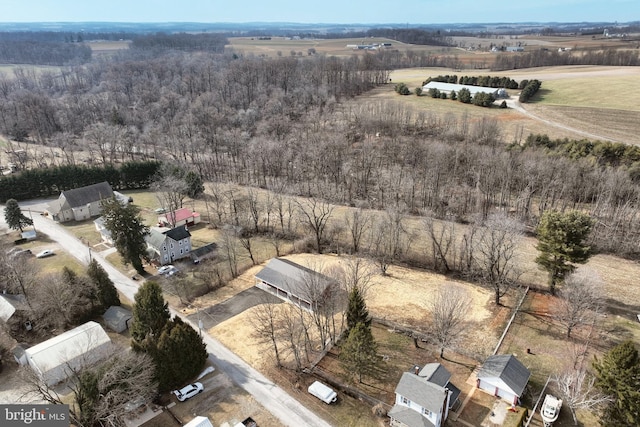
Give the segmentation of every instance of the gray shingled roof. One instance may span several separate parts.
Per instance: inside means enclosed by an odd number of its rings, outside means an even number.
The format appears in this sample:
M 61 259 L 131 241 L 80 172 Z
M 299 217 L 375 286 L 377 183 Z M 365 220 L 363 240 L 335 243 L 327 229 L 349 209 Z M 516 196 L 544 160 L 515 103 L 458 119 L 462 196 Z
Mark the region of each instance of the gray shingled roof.
M 191 236 L 190 232 L 189 232 L 185 226 L 180 226 L 172 229 L 166 232 L 165 231 L 165 235 L 176 241 L 178 241 L 186 238 Z
M 442 364 L 438 363 L 428 363 L 420 370 L 418 375 L 425 378 L 425 379 L 442 387 L 445 387 L 449 381 L 451 377 L 451 375 L 448 371 Z
M 81 206 L 104 199 L 107 199 L 113 197 L 113 190 L 107 181 L 75 189 L 64 191 L 62 193 L 68 204 L 73 208 Z
M 396 388 L 395 392 L 405 397 L 411 401 L 416 403 L 432 412 L 440 412 L 442 405 L 446 398 L 446 392 L 445 388 L 429 381 L 425 378 L 413 373 L 404 372 Z
M 531 375 L 529 370 L 519 361 L 512 355 L 495 355 L 488 357 L 478 372 L 477 377 L 479 378 L 498 377 L 510 388 L 515 392 L 517 396 L 521 397 Z
M 273 258 L 268 263 L 255 277 L 260 280 L 273 285 L 298 297 L 309 300 L 322 294 L 329 285 L 334 282 L 332 279 L 322 274 L 288 260 L 280 258 Z
M 388 416 L 410 427 L 435 427 L 435 425 L 427 418 L 414 410 L 413 410 L 401 405 L 394 405 L 394 407 L 388 412 Z
M 149 246 L 157 250 L 159 250 L 161 246 L 165 241 L 166 237 L 163 233 L 155 229 L 151 229 L 147 235 L 145 236 L 145 240 Z

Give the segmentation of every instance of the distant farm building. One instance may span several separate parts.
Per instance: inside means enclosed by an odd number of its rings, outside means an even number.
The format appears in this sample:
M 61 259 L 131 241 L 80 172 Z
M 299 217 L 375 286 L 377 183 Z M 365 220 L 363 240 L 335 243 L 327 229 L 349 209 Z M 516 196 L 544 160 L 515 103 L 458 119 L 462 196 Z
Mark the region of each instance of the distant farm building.
M 101 214 L 102 208 L 101 204 L 103 200 L 115 197 L 123 203 L 128 203 L 128 197 L 113 191 L 108 181 L 99 183 L 75 189 L 62 191 L 58 199 L 52 202 L 48 206 L 47 211 L 55 221 L 64 222 L 73 220 L 78 221 L 82 221 Z
M 478 93 L 485 93 L 492 94 L 496 98 L 505 98 L 508 96 L 506 90 L 502 88 L 494 88 L 479 86 L 465 85 L 432 81 L 423 86 L 423 92 L 427 92 L 431 89 L 436 89 L 441 92 L 444 92 L 448 94 L 454 91 L 458 93 L 461 89 L 466 88 L 470 93 L 473 96 Z
M 506 46 L 506 51 L 509 52 L 523 52 L 524 50 L 524 48 L 520 46 L 508 46 L 507 48 Z

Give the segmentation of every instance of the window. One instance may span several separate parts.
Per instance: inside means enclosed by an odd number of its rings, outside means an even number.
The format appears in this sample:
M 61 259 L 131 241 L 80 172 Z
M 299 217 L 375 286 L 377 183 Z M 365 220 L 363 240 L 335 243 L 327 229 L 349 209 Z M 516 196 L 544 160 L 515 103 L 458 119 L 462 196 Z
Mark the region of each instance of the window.
M 183 249 L 180 249 L 180 253 L 182 256 L 183 252 Z
M 173 249 L 174 245 L 173 246 L 173 242 L 170 243 L 170 248 Z
M 422 414 L 423 414 L 428 417 L 430 417 L 432 414 L 428 409 L 424 408 L 422 408 Z
M 181 239 L 179 242 L 180 247 L 181 245 L 182 247 L 183 242 Z
M 165 251 L 166 253 L 167 249 L 166 245 L 163 245 L 163 251 Z
M 401 400 L 402 404 L 409 406 L 410 404 L 410 402 L 406 397 L 402 396 L 401 395 Z

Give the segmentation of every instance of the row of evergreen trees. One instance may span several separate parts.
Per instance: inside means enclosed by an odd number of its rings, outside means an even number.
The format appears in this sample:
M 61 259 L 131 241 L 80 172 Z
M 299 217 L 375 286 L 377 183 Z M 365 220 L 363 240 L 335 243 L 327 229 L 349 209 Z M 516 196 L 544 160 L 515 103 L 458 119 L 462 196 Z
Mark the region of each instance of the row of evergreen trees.
M 78 188 L 105 181 L 109 182 L 114 190 L 127 190 L 148 188 L 160 167 L 160 162 L 154 161 L 138 161 L 124 163 L 118 167 L 112 166 L 90 166 L 68 165 L 47 168 L 27 170 L 0 178 L 0 201 L 4 203 L 9 199 L 24 200 L 58 195 L 61 191 Z
M 423 82 L 423 86 L 432 81 L 465 85 L 474 86 L 478 86 L 495 88 L 516 89 L 520 89 L 524 88 L 524 85 L 506 76 L 463 76 L 459 78 L 455 75 L 439 75 L 434 77 L 430 77 L 425 81 Z

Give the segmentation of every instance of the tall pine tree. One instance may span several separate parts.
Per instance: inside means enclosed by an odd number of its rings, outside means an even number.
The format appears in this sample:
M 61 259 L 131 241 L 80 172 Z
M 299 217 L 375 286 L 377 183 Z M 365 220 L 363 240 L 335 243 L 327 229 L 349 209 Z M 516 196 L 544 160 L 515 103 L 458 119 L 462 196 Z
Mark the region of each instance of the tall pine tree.
M 16 199 L 10 199 L 6 201 L 5 212 L 5 220 L 7 224 L 11 229 L 23 231 L 23 227 L 33 225 L 33 221 L 22 213 L 21 209 Z
M 121 256 L 125 264 L 131 264 L 139 273 L 143 273 L 142 259 L 146 257 L 146 253 L 147 247 L 145 237 L 148 233 L 148 227 L 144 225 L 143 220 L 137 207 L 130 203 L 124 204 L 119 200 L 114 197 L 102 201 L 102 212 L 104 220 L 105 228 L 110 232 L 114 242 L 114 245 Z
M 602 425 L 628 427 L 637 426 L 640 419 L 640 358 L 637 349 L 632 341 L 627 341 L 618 345 L 605 354 L 601 360 L 595 360 L 593 366 L 596 372 L 596 386 L 604 393 L 610 396 L 612 400 L 602 413 Z
M 164 327 L 170 319 L 170 314 L 168 309 L 168 305 L 163 298 L 162 290 L 159 284 L 153 281 L 146 281 L 139 289 L 134 298 L 135 302 L 133 308 L 133 319 L 130 330 L 134 349 L 145 351 L 146 344 L 150 344 L 148 338 L 154 343 L 159 337 Z
M 370 328 L 371 323 L 371 319 L 363 297 L 358 286 L 354 286 L 349 294 L 348 306 L 346 315 L 347 325 L 347 329 L 350 330 L 358 323 L 362 323 L 365 327 Z
M 117 290 L 106 272 L 95 259 L 92 259 L 87 269 L 87 274 L 89 278 L 96 287 L 98 301 L 104 311 L 111 306 L 120 306 L 121 304 Z
M 373 377 L 379 362 L 379 358 L 377 354 L 377 345 L 371 332 L 371 329 L 359 321 L 353 328 L 349 330 L 349 334 L 347 338 L 341 346 L 340 360 L 345 372 L 352 373 L 357 376 L 359 382 L 362 382 L 363 376 Z
M 156 362 L 160 392 L 183 385 L 186 381 L 190 380 L 202 370 L 208 356 L 205 345 L 197 331 L 189 325 L 184 323 L 179 317 L 175 317 L 166 324 L 157 343 L 157 353 Z
M 592 219 L 586 214 L 576 211 L 564 213 L 556 211 L 545 211 L 536 230 L 538 239 L 537 249 L 541 252 L 535 261 L 545 270 L 549 273 L 549 283 L 551 295 L 555 294 L 555 288 L 558 283 L 562 283 L 566 275 L 575 270 L 575 263 L 585 263 L 591 255 L 591 248 L 585 242 L 591 230 L 593 223 Z

